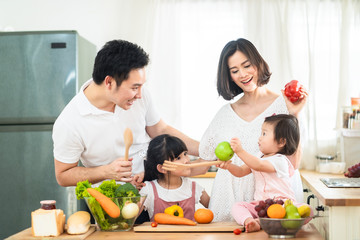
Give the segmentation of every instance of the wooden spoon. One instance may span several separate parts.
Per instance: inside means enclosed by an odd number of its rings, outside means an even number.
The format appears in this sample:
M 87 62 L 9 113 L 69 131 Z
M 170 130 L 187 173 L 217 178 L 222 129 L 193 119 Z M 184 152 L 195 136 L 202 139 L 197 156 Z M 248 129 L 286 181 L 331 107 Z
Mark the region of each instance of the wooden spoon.
M 209 161 L 197 163 L 193 163 L 187 164 L 177 163 L 166 160 L 165 160 L 163 164 L 163 169 L 169 171 L 174 171 L 189 168 L 201 167 L 206 166 L 218 165 L 222 163 L 224 161 L 219 160 L 215 161 Z
M 130 147 L 133 143 L 133 136 L 132 132 L 130 128 L 126 128 L 124 132 L 124 136 L 125 150 L 125 156 L 124 158 L 126 162 L 128 159 L 129 153 L 129 149 Z

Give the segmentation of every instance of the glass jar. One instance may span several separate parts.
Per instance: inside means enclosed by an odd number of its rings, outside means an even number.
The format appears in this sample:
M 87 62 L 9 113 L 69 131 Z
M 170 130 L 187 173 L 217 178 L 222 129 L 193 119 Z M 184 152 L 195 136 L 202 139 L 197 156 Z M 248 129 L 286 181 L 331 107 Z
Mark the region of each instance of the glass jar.
M 320 155 L 316 155 L 317 163 L 317 171 L 321 173 L 330 173 L 331 171 L 331 164 L 333 161 L 335 157 L 331 155 L 323 154 L 318 154 Z
M 56 209 L 56 201 L 54 200 L 42 200 L 41 202 L 40 200 L 41 208 L 42 209 L 47 210 Z

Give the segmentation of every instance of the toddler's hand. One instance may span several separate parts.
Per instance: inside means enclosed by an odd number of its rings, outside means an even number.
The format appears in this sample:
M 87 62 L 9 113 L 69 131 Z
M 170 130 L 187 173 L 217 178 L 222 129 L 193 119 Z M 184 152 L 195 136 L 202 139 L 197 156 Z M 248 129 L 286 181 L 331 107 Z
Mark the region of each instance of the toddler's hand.
M 241 143 L 241 141 L 237 138 L 232 138 L 230 142 L 231 147 L 235 153 L 237 153 L 243 150 Z
M 229 161 L 225 161 L 218 165 L 215 165 L 218 167 L 222 169 L 227 170 L 229 167 L 231 163 L 231 160 L 227 160 Z

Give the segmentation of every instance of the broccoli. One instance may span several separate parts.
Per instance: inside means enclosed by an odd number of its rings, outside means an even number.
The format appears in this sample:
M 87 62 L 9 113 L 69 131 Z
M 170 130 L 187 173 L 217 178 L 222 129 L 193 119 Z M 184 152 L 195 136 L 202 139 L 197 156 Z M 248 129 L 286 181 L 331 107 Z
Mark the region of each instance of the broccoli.
M 130 183 L 126 183 L 122 185 L 121 185 L 116 189 L 115 193 L 115 197 L 133 197 L 140 196 L 139 191 Z

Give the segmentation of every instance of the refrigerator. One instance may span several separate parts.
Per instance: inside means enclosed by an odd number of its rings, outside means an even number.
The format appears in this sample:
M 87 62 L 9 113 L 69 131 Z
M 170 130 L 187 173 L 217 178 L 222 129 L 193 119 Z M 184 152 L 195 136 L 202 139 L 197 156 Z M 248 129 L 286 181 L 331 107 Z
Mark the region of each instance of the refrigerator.
M 67 217 L 78 210 L 86 208 L 82 202 L 77 200 L 75 194 L 75 187 L 60 187 L 56 180 L 54 169 L 52 130 L 54 122 L 68 102 L 74 97 L 82 83 L 91 77 L 94 59 L 96 54 L 96 46 L 82 37 L 75 31 L 35 31 L 33 32 L 0 32 L 0 176 L 0 240 L 32 226 L 31 225 L 31 212 L 40 208 L 40 200 L 56 200 L 56 208 L 64 210 Z

